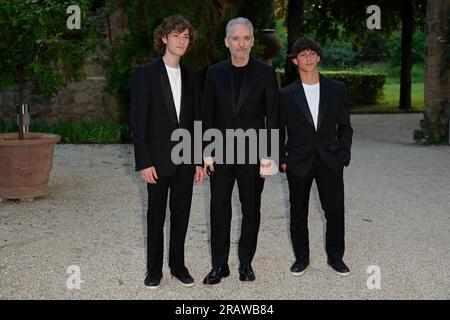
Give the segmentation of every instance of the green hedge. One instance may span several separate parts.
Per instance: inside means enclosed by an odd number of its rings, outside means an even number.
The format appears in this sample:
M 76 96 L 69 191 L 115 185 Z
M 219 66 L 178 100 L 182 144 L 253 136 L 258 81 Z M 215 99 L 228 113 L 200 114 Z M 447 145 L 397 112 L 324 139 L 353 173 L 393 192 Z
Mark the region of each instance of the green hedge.
M 342 71 L 323 71 L 322 74 L 332 79 L 346 83 L 347 88 L 349 107 L 376 104 L 382 93 L 384 84 L 386 79 L 386 74 L 378 73 L 347 72 Z

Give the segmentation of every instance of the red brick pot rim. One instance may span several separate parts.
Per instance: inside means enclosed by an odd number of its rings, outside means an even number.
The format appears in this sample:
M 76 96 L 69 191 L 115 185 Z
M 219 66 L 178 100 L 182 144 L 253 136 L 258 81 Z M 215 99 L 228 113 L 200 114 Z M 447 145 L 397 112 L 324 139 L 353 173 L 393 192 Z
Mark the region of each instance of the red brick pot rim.
M 30 132 L 24 134 L 24 140 L 18 140 L 18 132 L 12 132 L 10 133 L 0 133 L 0 147 L 7 146 L 28 146 L 48 144 L 54 144 L 58 143 L 61 139 L 61 137 L 57 135 L 48 133 Z

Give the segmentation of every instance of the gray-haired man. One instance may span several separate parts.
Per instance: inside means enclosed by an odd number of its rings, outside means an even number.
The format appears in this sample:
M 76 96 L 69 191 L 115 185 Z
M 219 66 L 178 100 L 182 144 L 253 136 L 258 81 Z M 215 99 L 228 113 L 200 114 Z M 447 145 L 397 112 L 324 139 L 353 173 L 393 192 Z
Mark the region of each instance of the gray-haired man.
M 220 130 L 224 136 L 227 129 L 253 129 L 257 132 L 261 129 L 278 129 L 278 88 L 274 68 L 250 58 L 250 52 L 254 43 L 253 26 L 247 18 L 237 18 L 229 21 L 226 28 L 225 44 L 230 52 L 230 58 L 209 67 L 207 72 L 203 100 L 203 126 L 205 130 L 212 128 Z M 212 269 L 202 282 L 207 285 L 216 284 L 229 275 L 228 259 L 230 246 L 230 232 L 232 208 L 231 203 L 232 192 L 235 181 L 237 181 L 242 212 L 242 223 L 238 251 L 240 265 L 239 272 L 241 281 L 253 281 L 255 277 L 251 264 L 255 253 L 260 222 L 260 206 L 265 177 L 270 174 L 270 167 L 275 167 L 274 160 L 251 163 L 250 147 L 247 143 L 243 150 L 234 148 L 234 160 L 239 152 L 246 152 L 245 163 L 221 164 L 214 157 L 205 158 L 205 171 L 210 175 L 211 195 L 210 212 L 211 228 Z M 222 150 L 224 154 L 229 150 Z

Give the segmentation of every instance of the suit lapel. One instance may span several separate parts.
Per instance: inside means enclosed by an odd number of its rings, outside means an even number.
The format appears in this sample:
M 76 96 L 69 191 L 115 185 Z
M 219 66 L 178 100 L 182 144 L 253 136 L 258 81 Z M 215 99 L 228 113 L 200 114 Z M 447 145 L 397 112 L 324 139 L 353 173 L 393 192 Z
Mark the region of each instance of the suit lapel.
M 329 90 L 328 86 L 328 82 L 326 78 L 321 75 L 320 76 L 320 89 L 319 106 L 318 121 L 317 130 L 318 132 L 320 128 L 328 106 L 327 99 L 327 95 Z
M 174 127 L 178 127 L 178 121 L 174 102 L 169 80 L 168 78 L 167 71 L 164 65 L 162 58 L 160 58 L 159 63 L 159 80 L 162 92 L 164 97 L 165 104 L 169 114 L 170 121 Z M 184 87 L 183 85 L 182 83 L 182 87 Z
M 232 77 L 232 70 L 231 59 L 228 59 L 227 63 L 226 63 L 224 68 L 224 72 L 220 73 L 220 80 L 222 85 L 223 91 L 224 92 L 228 92 L 231 94 L 227 94 L 222 98 L 226 99 L 230 99 L 228 104 L 234 114 L 236 109 L 235 96 L 234 87 Z
M 250 58 L 247 72 L 244 75 L 244 77 L 242 81 L 242 85 L 240 89 L 240 93 L 238 99 L 235 111 L 235 115 L 237 115 L 239 111 L 242 107 L 251 90 L 251 87 L 249 79 L 257 79 L 254 74 L 255 69 L 254 71 L 253 65 L 254 66 L 252 58 Z
M 316 130 L 314 124 L 310 110 L 303 87 L 301 83 L 301 79 L 296 81 L 297 89 L 295 92 L 293 97 L 295 105 L 298 107 L 305 117 L 308 122 L 314 130 L 315 131 Z

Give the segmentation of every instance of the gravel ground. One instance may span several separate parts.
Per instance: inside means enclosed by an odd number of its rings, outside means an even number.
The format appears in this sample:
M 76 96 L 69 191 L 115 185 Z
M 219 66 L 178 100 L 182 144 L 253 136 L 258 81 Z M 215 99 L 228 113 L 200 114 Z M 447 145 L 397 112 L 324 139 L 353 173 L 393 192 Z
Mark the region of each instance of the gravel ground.
M 294 259 L 289 236 L 289 203 L 286 177 L 280 174 L 267 180 L 262 199 L 262 218 L 257 251 L 253 263 L 257 279 L 251 283 L 243 283 L 238 280 L 237 244 L 240 227 L 240 208 L 236 186 L 233 198 L 233 213 L 230 260 L 232 275 L 213 287 L 203 286 L 202 279 L 210 271 L 209 226 L 209 182 L 194 187 L 193 203 L 186 245 L 186 263 L 197 283 L 191 288 L 181 287 L 175 278 L 171 280 L 165 253 L 164 276 L 159 290 L 148 290 L 144 285 L 146 250 L 146 189 L 134 171 L 133 149 L 131 145 L 58 145 L 55 152 L 54 165 L 49 182 L 50 194 L 33 202 L 0 201 L 0 299 L 450 299 L 450 146 L 417 146 L 411 138 L 422 116 L 418 114 L 397 115 L 352 115 L 351 119 L 355 131 L 351 165 L 345 171 L 346 213 L 346 253 L 344 259 L 352 271 L 349 277 L 341 278 L 327 266 L 324 245 L 324 217 L 314 184 L 310 204 L 310 237 L 311 265 L 302 277 L 293 277 L 288 270 Z M 75 271 L 79 269 L 82 282 L 73 288 Z M 166 247 L 168 247 L 168 223 L 166 223 Z M 379 270 L 379 282 L 373 280 Z

